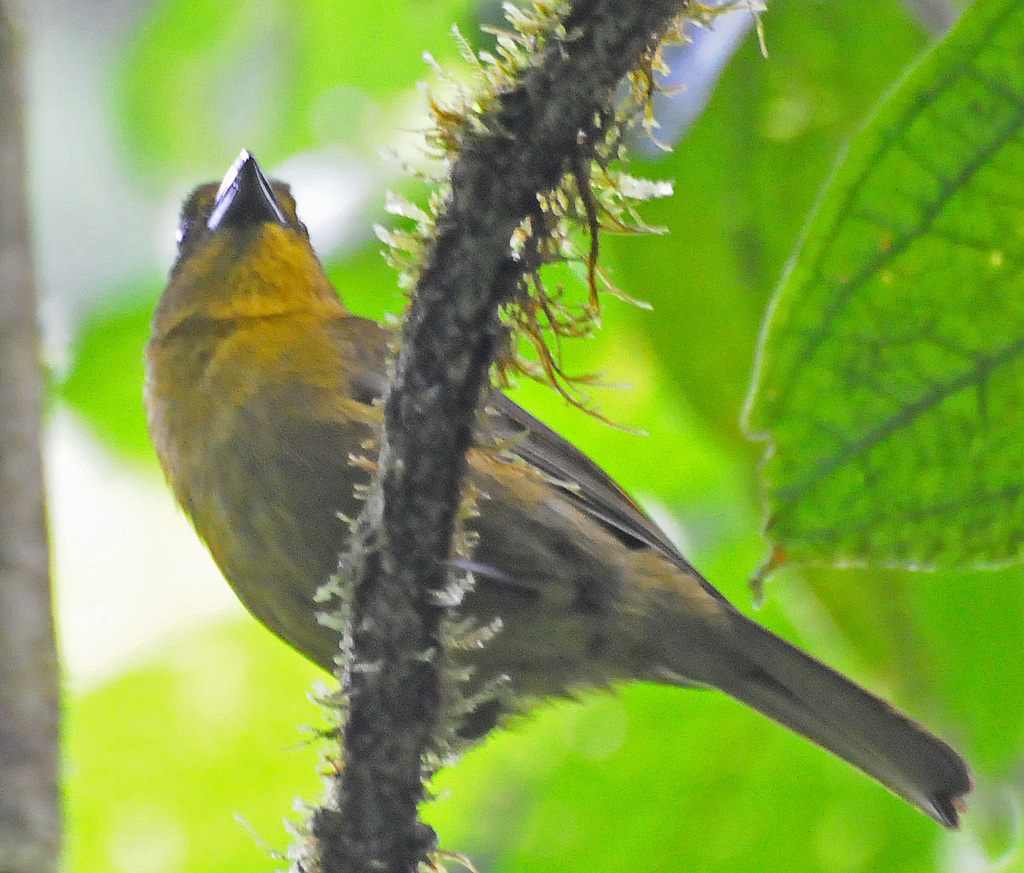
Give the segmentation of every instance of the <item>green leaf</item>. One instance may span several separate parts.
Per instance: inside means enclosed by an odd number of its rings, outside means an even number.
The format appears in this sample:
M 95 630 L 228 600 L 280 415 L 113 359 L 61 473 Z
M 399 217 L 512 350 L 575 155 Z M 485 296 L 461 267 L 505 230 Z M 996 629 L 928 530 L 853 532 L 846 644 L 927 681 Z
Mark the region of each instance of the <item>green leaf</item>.
M 1024 391 L 1024 197 L 1019 193 L 1024 163 L 1024 9 L 1013 0 L 981 0 L 909 76 L 854 143 L 821 202 L 799 252 L 773 303 L 748 414 L 748 429 L 771 440 L 763 473 L 769 507 L 768 533 L 791 559 L 945 566 L 984 565 L 1018 559 L 1022 553 Z
M 667 236 L 641 238 L 607 235 L 601 241 L 601 253 L 615 280 L 625 291 L 652 304 L 655 314 L 637 311 L 633 316 L 677 390 L 730 441 L 754 461 L 757 452 L 741 432 L 738 415 L 748 388 L 764 311 L 815 200 L 842 147 L 885 92 L 925 46 L 922 36 L 898 3 L 870 0 L 852 3 L 808 3 L 797 0 L 774 0 L 765 22 L 770 58 L 766 60 L 752 34 L 725 70 L 707 110 L 675 150 L 657 160 L 632 160 L 631 171 L 641 176 L 674 181 L 675 196 L 643 205 L 644 220 L 669 229 Z

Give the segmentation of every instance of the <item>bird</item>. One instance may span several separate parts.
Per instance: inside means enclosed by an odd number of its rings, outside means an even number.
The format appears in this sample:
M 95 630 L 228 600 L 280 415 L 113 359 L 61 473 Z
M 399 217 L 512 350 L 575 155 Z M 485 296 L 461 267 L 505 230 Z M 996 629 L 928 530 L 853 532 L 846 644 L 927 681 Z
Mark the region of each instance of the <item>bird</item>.
M 315 254 L 288 185 L 267 178 L 251 153 L 243 150 L 222 181 L 196 188 L 182 206 L 177 255 L 153 318 L 145 353 L 145 398 L 150 435 L 173 494 L 241 602 L 268 630 L 329 672 L 339 656 L 339 631 L 317 620 L 316 591 L 337 569 L 360 507 L 357 491 L 368 484 L 382 428 L 381 399 L 387 389 L 390 330 L 348 311 Z M 842 758 L 944 826 L 956 828 L 974 779 L 967 763 L 952 747 L 883 700 L 742 614 L 699 573 L 644 510 L 590 458 L 499 390 L 489 389 L 476 442 L 468 453 L 467 481 L 475 496 L 475 509 L 464 522 L 476 542 L 467 564 L 474 578 L 460 606 L 461 614 L 497 632 L 464 655 L 471 668 L 467 693 L 477 704 L 465 717 L 465 736 L 484 736 L 517 707 L 627 680 L 715 688 Z

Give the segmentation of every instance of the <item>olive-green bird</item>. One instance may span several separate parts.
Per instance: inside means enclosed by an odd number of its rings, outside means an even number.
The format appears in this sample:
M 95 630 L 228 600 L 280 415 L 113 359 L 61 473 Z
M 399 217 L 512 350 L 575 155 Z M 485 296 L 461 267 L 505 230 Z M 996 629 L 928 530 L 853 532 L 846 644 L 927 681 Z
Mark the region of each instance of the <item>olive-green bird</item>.
M 184 204 L 177 259 L 158 307 L 146 353 L 146 396 L 151 433 L 173 492 L 241 601 L 269 629 L 323 668 L 331 671 L 340 644 L 336 633 L 318 622 L 313 598 L 346 547 L 350 528 L 338 515 L 359 513 L 353 487 L 369 480 L 364 468 L 350 462 L 350 455 L 373 455 L 382 424 L 378 400 L 385 390 L 388 333 L 376 322 L 354 316 L 345 308 L 315 255 L 286 184 L 266 180 L 253 156 L 243 151 L 221 184 L 200 186 Z M 633 679 L 676 685 L 715 687 L 848 761 L 942 824 L 953 828 L 972 780 L 968 765 L 951 747 L 877 697 L 739 613 L 697 572 L 644 511 L 602 470 L 572 445 L 497 391 L 488 400 L 486 443 L 503 439 L 512 461 L 489 449 L 470 450 L 468 476 L 477 493 L 477 515 L 467 524 L 479 537 L 472 559 L 475 582 L 461 610 L 484 623 L 500 618 L 501 630 L 472 655 L 471 692 L 500 674 L 508 677 L 507 690 L 520 701 L 563 695 L 574 689 Z M 464 731 L 479 734 L 493 726 L 507 700 L 497 696 L 469 716 Z

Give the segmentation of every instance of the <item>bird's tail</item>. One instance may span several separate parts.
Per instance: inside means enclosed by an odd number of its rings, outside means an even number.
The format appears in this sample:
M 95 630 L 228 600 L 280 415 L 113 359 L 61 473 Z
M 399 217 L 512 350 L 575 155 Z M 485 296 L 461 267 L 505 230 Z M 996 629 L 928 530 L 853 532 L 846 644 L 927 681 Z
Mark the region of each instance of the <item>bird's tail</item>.
M 961 756 L 943 741 L 857 684 L 740 614 L 725 601 L 716 601 L 698 630 L 690 623 L 674 630 L 688 638 L 673 643 L 672 616 L 681 614 L 662 602 L 659 637 L 665 681 L 675 675 L 683 685 L 692 677 L 719 689 L 851 763 L 947 827 L 957 828 L 961 799 L 972 788 L 971 770 Z M 695 645 L 714 655 L 693 657 Z

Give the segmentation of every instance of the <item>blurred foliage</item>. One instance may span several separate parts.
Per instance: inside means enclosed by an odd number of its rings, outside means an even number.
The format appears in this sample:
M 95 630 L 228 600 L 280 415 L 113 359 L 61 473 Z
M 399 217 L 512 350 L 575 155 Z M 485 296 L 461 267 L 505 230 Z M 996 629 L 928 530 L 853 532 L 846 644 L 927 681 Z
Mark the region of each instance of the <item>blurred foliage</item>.
M 627 292 L 653 304 L 657 317 L 636 313 L 660 363 L 726 439 L 740 441 L 751 456 L 759 450 L 740 434 L 738 411 L 746 397 L 764 310 L 820 189 L 845 141 L 863 122 L 874 103 L 925 45 L 924 37 L 897 3 L 791 3 L 774 3 L 764 20 L 770 57 L 762 58 L 755 40 L 749 38 L 725 70 L 708 110 L 676 150 L 657 162 L 633 161 L 633 172 L 674 180 L 675 197 L 645 205 L 644 218 L 669 229 L 668 237 L 642 240 L 608 237 L 602 246 L 616 279 Z
M 427 809 L 447 848 L 468 852 L 481 870 L 642 869 L 853 871 L 962 870 L 1014 845 L 1013 797 L 1024 728 L 1024 652 L 1020 652 L 1019 570 L 970 574 L 810 570 L 780 574 L 758 619 L 921 717 L 960 747 L 978 770 L 980 786 L 963 834 L 951 836 L 853 770 L 717 694 L 638 686 L 544 708 L 470 754 L 436 781 L 443 798 Z M 610 302 L 599 338 L 570 349 L 569 363 L 576 372 L 599 369 L 628 388 L 598 392 L 598 406 L 614 420 L 649 431 L 643 438 L 599 424 L 534 385 L 523 385 L 518 397 L 593 456 L 678 532 L 698 566 L 742 608 L 750 601 L 744 584 L 766 549 L 758 533 L 757 447 L 743 438 L 739 425 L 766 305 L 844 143 L 925 46 L 928 39 L 896 0 L 844 3 L 777 0 L 765 17 L 770 60 L 749 39 L 729 65 L 705 114 L 671 156 L 633 163 L 634 173 L 675 180 L 676 196 L 644 207 L 645 220 L 670 229 L 664 238 L 604 237 L 601 256 L 624 291 L 654 304 L 654 314 Z M 282 868 L 231 820 L 237 811 L 278 849 L 287 841 L 275 822 L 289 814 L 291 796 L 314 794 L 312 754 L 294 751 L 294 725 L 315 720 L 301 700 L 312 673 L 260 628 L 207 630 L 123 677 L 70 703 L 68 740 L 69 866 L 78 873 L 97 870 L 158 872 Z M 451 58 L 450 22 L 469 18 L 466 3 L 200 3 L 179 1 L 155 4 L 126 53 L 115 91 L 122 138 L 156 187 L 185 172 L 204 182 L 246 144 L 271 164 L 295 151 L 334 142 L 355 150 L 388 143 L 415 110 L 423 49 Z M 85 324 L 62 395 L 112 448 L 128 458 L 148 458 L 141 408 L 141 346 L 157 289 L 142 279 L 123 307 L 107 306 Z M 402 310 L 393 275 L 372 245 L 328 256 L 330 273 L 352 310 L 375 317 Z M 138 846 L 171 846 L 145 854 Z
M 199 165 L 211 172 L 244 143 L 269 166 L 296 152 L 338 142 L 371 150 L 381 144 L 380 132 L 393 129 L 391 100 L 408 97 L 410 85 L 425 75 L 424 50 L 448 60 L 456 55 L 450 27 L 457 21 L 467 30 L 467 0 L 383 0 L 373 3 L 320 2 L 316 0 L 157 0 L 127 53 L 117 93 L 123 135 L 140 165 L 159 176 L 172 178 Z M 181 131 L 188 131 L 189 148 L 183 148 Z
M 148 436 L 142 399 L 143 365 L 142 349 L 148 336 L 155 298 L 163 284 L 154 281 L 140 285 L 139 291 L 114 290 L 105 304 L 82 322 L 72 354 L 72 365 L 59 388 L 60 397 L 85 421 L 102 440 L 124 457 L 139 461 L 155 460 Z
M 308 689 L 317 670 L 281 644 L 261 646 L 262 629 L 249 622 L 204 628 L 156 651 L 149 663 L 134 669 L 69 706 L 65 727 L 65 767 L 69 786 L 66 812 L 70 838 L 66 861 L 73 871 L 106 870 L 160 871 L 193 869 L 206 871 L 269 870 L 282 865 L 268 858 L 268 847 L 283 853 L 289 844 L 281 820 L 299 818 L 292 812 L 295 797 L 316 797 L 318 754 L 313 733 L 300 731 L 305 726 L 319 726 L 319 712 L 297 694 L 282 696 L 282 688 Z
M 1024 172 L 1024 8 L 1012 0 L 980 3 L 897 91 L 851 148 L 822 202 L 774 304 L 750 415 L 751 428 L 770 437 L 771 454 L 763 472 L 769 499 L 769 533 L 793 560 L 854 561 L 952 567 L 1005 563 L 1024 554 L 1024 486 L 1021 481 L 1024 423 L 1024 199 L 1011 194 Z

